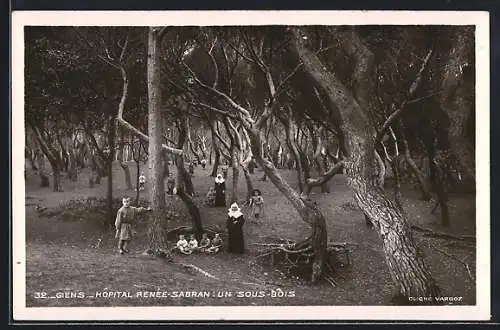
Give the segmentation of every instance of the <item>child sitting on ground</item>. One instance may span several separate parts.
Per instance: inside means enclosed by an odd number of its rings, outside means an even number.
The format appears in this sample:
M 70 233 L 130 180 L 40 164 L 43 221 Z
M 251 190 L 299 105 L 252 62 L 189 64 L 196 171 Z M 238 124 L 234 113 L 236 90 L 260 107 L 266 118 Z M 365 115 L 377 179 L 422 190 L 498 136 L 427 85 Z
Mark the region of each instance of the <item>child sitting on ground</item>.
M 179 235 L 179 239 L 176 245 L 176 247 L 179 251 L 180 252 L 184 254 L 191 254 L 193 251 L 190 249 L 188 241 L 185 239 L 184 235 Z
M 219 233 L 216 233 L 214 238 L 212 240 L 211 244 L 206 250 L 207 253 L 217 253 L 222 246 L 222 240 Z
M 198 250 L 198 242 L 195 238 L 194 234 L 191 234 L 190 239 L 188 243 L 189 243 L 189 247 L 192 252 L 194 252 Z
M 210 243 L 211 243 L 209 238 L 208 237 L 207 233 L 203 233 L 202 235 L 202 239 L 200 241 L 199 248 L 201 252 L 206 252 L 206 249 L 210 247 Z

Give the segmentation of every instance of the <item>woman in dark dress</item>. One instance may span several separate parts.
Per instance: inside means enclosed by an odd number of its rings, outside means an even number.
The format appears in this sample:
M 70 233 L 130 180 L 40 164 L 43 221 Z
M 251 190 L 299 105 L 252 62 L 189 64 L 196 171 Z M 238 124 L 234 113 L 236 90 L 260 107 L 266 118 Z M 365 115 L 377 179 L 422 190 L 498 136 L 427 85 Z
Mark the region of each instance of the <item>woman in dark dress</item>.
M 215 179 L 215 207 L 225 207 L 226 205 L 225 188 L 226 190 L 225 181 L 221 174 L 218 174 L 216 178 Z
M 240 254 L 244 253 L 244 240 L 242 227 L 245 221 L 242 213 L 239 207 L 236 203 L 233 203 L 229 209 L 227 221 L 226 225 L 228 229 L 228 251 L 231 253 Z

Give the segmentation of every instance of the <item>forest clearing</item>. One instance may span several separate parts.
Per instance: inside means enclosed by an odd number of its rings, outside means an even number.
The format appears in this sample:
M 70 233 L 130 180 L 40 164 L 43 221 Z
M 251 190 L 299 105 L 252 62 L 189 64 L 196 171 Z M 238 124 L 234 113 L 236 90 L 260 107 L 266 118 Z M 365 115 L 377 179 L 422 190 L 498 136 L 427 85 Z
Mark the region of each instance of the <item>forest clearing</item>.
M 25 28 L 25 98 L 26 306 L 125 306 L 316 305 L 476 305 L 476 135 L 474 26 L 371 26 L 175 26 L 171 27 L 83 26 L 34 26 Z

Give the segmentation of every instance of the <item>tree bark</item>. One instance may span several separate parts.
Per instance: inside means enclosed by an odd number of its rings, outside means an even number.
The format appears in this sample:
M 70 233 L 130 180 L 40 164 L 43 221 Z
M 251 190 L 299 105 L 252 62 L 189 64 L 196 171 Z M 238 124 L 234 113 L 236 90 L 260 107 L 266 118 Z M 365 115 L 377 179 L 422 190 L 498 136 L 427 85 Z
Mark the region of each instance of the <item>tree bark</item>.
M 163 163 L 162 152 L 163 130 L 163 122 L 160 108 L 162 105 L 162 99 L 160 81 L 160 54 L 159 29 L 154 27 L 150 27 L 148 33 L 148 59 L 147 64 L 148 98 L 148 134 L 149 138 L 148 153 L 149 182 L 151 183 L 150 196 L 150 203 L 153 210 L 162 213 L 165 209 L 165 193 L 163 177 Z
M 163 214 L 166 206 L 165 199 L 165 191 L 163 177 L 163 163 L 162 152 L 163 130 L 163 121 L 160 109 L 162 105 L 162 99 L 160 81 L 160 43 L 159 28 L 155 27 L 148 27 L 147 74 L 148 100 L 148 135 L 149 139 L 148 150 L 148 166 L 149 180 L 151 187 L 149 197 L 150 206 L 153 210 L 150 220 L 149 236 L 150 248 L 154 251 L 163 250 L 165 246 L 165 240 L 163 231 L 165 226 Z
M 360 106 L 360 102 L 368 106 L 370 102 L 364 98 L 370 95 L 369 84 L 372 78 L 370 59 L 373 55 L 363 46 L 354 31 L 349 32 L 342 38 L 357 45 L 358 50 L 355 55 L 357 58 L 356 79 L 363 87 L 369 89 L 354 94 L 343 85 L 337 77 L 326 69 L 318 57 L 306 46 L 303 37 L 304 33 L 298 28 L 292 28 L 293 40 L 290 44 L 291 50 L 302 62 L 304 71 L 314 86 L 324 95 L 330 109 L 336 112 L 341 121 L 339 126 L 344 138 L 345 162 L 347 181 L 354 194 L 355 199 L 362 210 L 374 224 L 382 241 L 387 264 L 396 288 L 393 301 L 399 304 L 410 302 L 408 297 L 413 296 L 435 297 L 439 294 L 438 289 L 413 240 L 411 229 L 405 214 L 390 200 L 386 197 L 380 187 L 373 185 L 371 163 L 374 156 L 374 141 L 375 133 L 368 121 L 367 115 Z

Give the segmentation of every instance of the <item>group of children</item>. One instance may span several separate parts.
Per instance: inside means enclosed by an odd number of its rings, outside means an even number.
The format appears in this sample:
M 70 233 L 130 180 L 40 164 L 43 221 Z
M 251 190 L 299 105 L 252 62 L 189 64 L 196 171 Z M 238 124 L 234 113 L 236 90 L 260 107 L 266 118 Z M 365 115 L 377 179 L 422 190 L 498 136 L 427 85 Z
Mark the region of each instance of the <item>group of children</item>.
M 127 246 L 132 237 L 132 226 L 137 215 L 146 211 L 151 211 L 151 208 L 134 207 L 130 206 L 130 199 L 125 197 L 122 201 L 123 206 L 118 210 L 115 223 L 116 231 L 115 237 L 119 239 L 118 248 L 121 254 L 128 252 Z M 244 253 L 244 241 L 242 228 L 245 221 L 243 214 L 237 203 L 233 203 L 228 211 L 228 217 L 226 222 L 226 226 L 228 231 L 228 251 L 232 253 Z M 174 249 L 184 254 L 192 254 L 193 252 L 214 253 L 218 252 L 222 246 L 222 240 L 217 233 L 211 241 L 206 233 L 204 233 L 199 243 L 192 234 L 188 242 L 184 235 L 180 235 L 177 243 Z M 207 194 L 207 205 L 217 207 L 226 206 L 225 185 L 225 180 L 223 174 L 218 174 L 215 180 L 215 186 L 210 188 Z M 254 189 L 248 204 L 251 208 L 250 215 L 256 220 L 262 216 L 264 211 L 264 201 L 260 189 Z M 171 195 L 175 194 L 175 181 L 170 173 L 167 183 L 167 194 Z M 144 174 L 141 174 L 139 181 L 139 190 L 144 190 L 145 180 Z
M 260 218 L 264 211 L 264 200 L 261 191 L 258 189 L 254 189 L 252 196 L 248 202 L 250 209 L 250 214 L 256 219 Z M 206 204 L 211 207 L 217 206 L 216 203 L 216 187 L 210 187 L 207 193 L 206 198 Z
M 200 242 L 197 241 L 194 234 L 191 234 L 189 241 L 185 239 L 185 235 L 179 235 L 179 239 L 176 244 L 175 250 L 177 250 L 181 253 L 189 255 L 195 252 L 209 253 L 210 254 L 218 252 L 222 245 L 222 240 L 217 232 L 212 240 L 210 240 L 207 233 L 203 233 Z
M 175 195 L 175 180 L 172 174 L 173 173 L 169 173 L 167 180 L 167 189 L 166 191 L 167 195 L 171 196 Z M 139 177 L 139 186 L 137 187 L 139 191 L 143 191 L 145 190 L 146 180 L 144 173 L 140 173 L 142 174 Z

